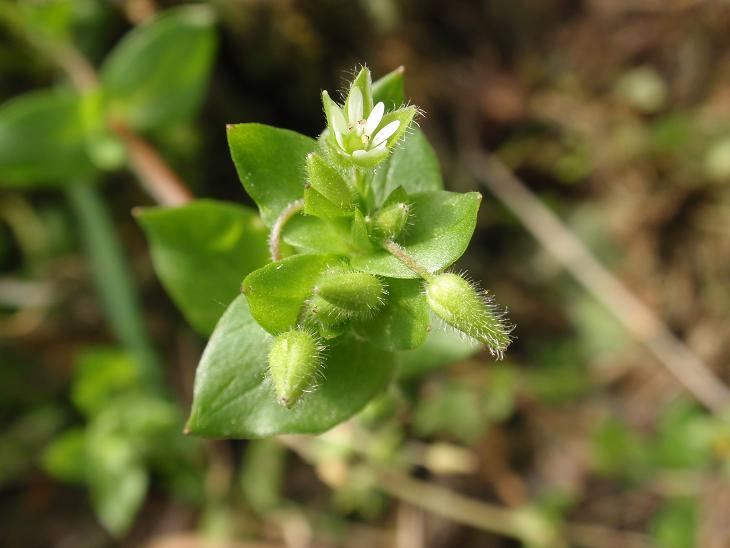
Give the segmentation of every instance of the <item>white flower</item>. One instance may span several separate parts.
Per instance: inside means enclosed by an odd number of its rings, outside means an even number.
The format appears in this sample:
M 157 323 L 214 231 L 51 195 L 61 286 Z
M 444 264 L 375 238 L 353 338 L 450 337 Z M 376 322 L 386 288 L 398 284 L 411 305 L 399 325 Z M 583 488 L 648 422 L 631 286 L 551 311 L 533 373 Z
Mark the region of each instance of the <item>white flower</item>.
M 348 97 L 345 107 L 345 112 L 326 96 L 325 105 L 330 123 L 330 129 L 341 152 L 357 160 L 368 160 L 387 155 L 388 139 L 396 133 L 402 123 L 398 119 L 382 125 L 385 109 L 384 102 L 378 102 L 365 117 L 363 96 L 361 90 L 357 87 L 353 87 Z

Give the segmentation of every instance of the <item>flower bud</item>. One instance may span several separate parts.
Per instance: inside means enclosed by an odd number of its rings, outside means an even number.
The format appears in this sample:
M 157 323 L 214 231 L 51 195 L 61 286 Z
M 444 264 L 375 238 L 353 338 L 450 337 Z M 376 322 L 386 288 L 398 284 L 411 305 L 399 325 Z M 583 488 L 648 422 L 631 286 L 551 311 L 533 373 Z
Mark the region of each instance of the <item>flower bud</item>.
M 313 318 L 317 319 L 321 325 L 332 327 L 340 324 L 352 318 L 352 314 L 346 310 L 339 307 L 322 298 L 319 294 L 315 294 L 308 302 L 308 309 Z
M 503 322 L 504 314 L 497 310 L 490 297 L 484 292 L 479 291 L 466 280 L 457 274 L 451 273 L 443 273 L 436 276 L 426 284 L 426 294 L 429 305 L 436 315 L 453 327 L 486 345 L 494 356 L 501 357 L 511 341 L 510 333 L 512 328 Z
M 383 207 L 375 214 L 372 220 L 372 228 L 373 232 L 376 236 L 385 240 L 395 240 L 402 234 L 407 225 L 410 213 L 410 206 L 403 202 L 397 202 Z
M 304 330 L 294 329 L 276 337 L 269 354 L 269 369 L 279 403 L 290 409 L 298 400 L 306 389 L 312 385 L 317 371 L 321 363 L 322 347 L 315 336 Z
M 345 317 L 362 318 L 368 317 L 384 304 L 385 287 L 378 278 L 370 274 L 343 268 L 338 268 L 330 270 L 324 274 L 314 291 L 318 297 L 339 309 Z

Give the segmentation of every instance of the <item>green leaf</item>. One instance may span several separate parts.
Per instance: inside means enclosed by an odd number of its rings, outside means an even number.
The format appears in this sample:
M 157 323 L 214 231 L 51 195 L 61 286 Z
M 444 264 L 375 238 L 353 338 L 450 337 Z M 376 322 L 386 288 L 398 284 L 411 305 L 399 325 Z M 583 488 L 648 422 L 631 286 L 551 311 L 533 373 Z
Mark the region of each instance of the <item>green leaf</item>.
M 301 253 L 329 253 L 346 255 L 352 252 L 352 243 L 350 235 L 350 227 L 345 219 L 336 219 L 324 220 L 313 216 L 301 215 L 296 215 L 289 220 L 284 230 L 283 237 L 284 242 L 293 246 Z
M 437 272 L 453 264 L 466 250 L 476 225 L 477 214 L 482 196 L 478 192 L 456 193 L 443 191 L 416 193 L 411 196 L 412 204 L 412 221 L 402 242 L 407 253 L 430 272 Z M 388 252 L 381 250 L 372 255 L 353 258 L 351 266 L 373 274 L 397 278 L 414 278 L 418 276 Z
M 101 70 L 101 83 L 107 97 L 110 115 L 123 121 L 136 129 L 150 129 L 183 121 L 194 115 L 203 99 L 216 48 L 216 35 L 213 27 L 214 19 L 212 11 L 205 6 L 193 6 L 165 11 L 153 20 L 135 29 L 123 38 L 107 58 Z
M 410 379 L 424 374 L 435 369 L 456 363 L 479 351 L 480 345 L 477 341 L 465 337 L 446 325 L 432 314 L 431 319 L 431 330 L 428 337 L 422 345 L 412 350 L 401 352 L 398 355 L 399 368 L 398 375 L 400 379 Z
M 267 373 L 267 359 L 272 339 L 254 320 L 243 297 L 239 297 L 231 305 L 220 321 L 203 355 L 196 376 L 193 405 L 187 428 L 191 433 L 203 436 L 229 438 L 258 438 L 284 434 L 305 433 L 310 434 L 321 433 L 352 416 L 364 407 L 367 402 L 384 390 L 391 377 L 393 366 L 392 355 L 379 350 L 363 341 L 352 339 L 340 340 L 326 351 L 322 381 L 315 391 L 304 396 L 293 409 L 287 409 L 276 402 L 271 381 Z
M 270 511 L 282 503 L 282 489 L 285 483 L 287 449 L 275 440 L 256 440 L 248 443 L 245 448 L 238 484 L 245 499 L 252 509 L 258 512 Z
M 85 463 L 87 459 L 86 454 L 86 443 L 85 432 L 83 428 L 71 428 L 58 436 L 45 448 L 41 461 L 43 469 L 51 476 L 62 481 L 74 483 L 83 483 L 86 478 L 86 472 Z
M 422 192 L 443 190 L 443 182 L 440 168 L 436 154 L 423 133 L 420 129 L 415 128 L 409 131 L 403 142 L 395 148 L 390 158 L 377 170 L 373 179 L 372 186 L 377 205 L 382 205 L 386 199 L 394 190 L 400 186 L 409 194 Z
M 349 215 L 346 211 L 336 205 L 312 187 L 305 184 L 304 193 L 304 214 L 319 217 L 323 219 L 335 219 Z
M 266 228 L 254 211 L 243 206 L 209 200 L 198 200 L 177 208 L 145 208 L 136 216 L 149 240 L 152 259 L 156 272 L 171 297 L 193 327 L 203 335 L 209 335 L 227 306 L 239 292 L 241 280 L 251 272 L 265 265 L 269 259 Z
M 382 101 L 384 103 L 386 111 L 390 111 L 399 107 L 405 102 L 404 87 L 404 67 L 400 66 L 394 70 L 374 82 L 372 87 L 373 101 L 375 103 Z
M 118 396 L 140 388 L 141 381 L 138 367 L 128 355 L 118 349 L 101 347 L 84 349 L 75 360 L 75 369 L 71 397 L 76 407 L 88 417 L 94 416 L 107 406 L 111 400 Z
M 429 326 L 429 310 L 423 291 L 423 285 L 421 280 L 404 280 L 390 279 L 388 285 L 387 304 L 372 320 L 357 328 L 371 343 L 385 350 L 393 351 L 414 349 L 422 344 L 427 338 Z
M 698 524 L 700 517 L 697 501 L 690 497 L 677 497 L 666 502 L 652 518 L 649 529 L 655 546 L 659 548 L 692 548 L 698 546 L 697 541 Z
M 340 261 L 333 255 L 323 255 L 305 254 L 292 256 L 277 262 L 269 264 L 249 274 L 243 282 L 242 289 L 250 307 L 250 312 L 263 328 L 273 334 L 283 333 L 296 325 L 304 302 L 311 297 L 313 288 L 326 268 Z
M 104 527 L 116 536 L 122 536 L 131 526 L 135 516 L 144 501 L 148 483 L 147 473 L 131 443 L 121 436 L 106 434 L 90 437 L 87 446 L 87 478 L 91 491 L 93 507 Z
M 270 227 L 282 211 L 292 202 L 302 198 L 306 173 L 305 168 L 306 157 L 318 147 L 315 140 L 292 131 L 259 124 L 248 123 L 244 124 L 229 125 L 227 130 L 229 147 L 239 177 L 248 193 L 258 205 L 264 222 Z
M 49 90 L 34 92 L 17 97 L 0 107 L 0 185 L 30 186 L 40 184 L 63 184 L 70 179 L 84 177 L 93 172 L 94 168 L 86 152 L 85 131 L 82 114 L 81 99 L 74 94 Z
M 319 155 L 311 152 L 307 157 L 307 169 L 308 181 L 304 189 L 304 210 L 306 214 L 318 216 L 324 218 L 335 218 L 343 216 L 353 209 L 353 194 L 342 176 Z
M 704 412 L 697 406 L 690 402 L 680 399 L 673 402 L 664 410 L 658 422 L 656 436 L 651 445 L 653 461 L 661 468 L 694 470 L 709 466 L 713 455 L 713 446 L 716 433 L 716 424 L 712 416 Z

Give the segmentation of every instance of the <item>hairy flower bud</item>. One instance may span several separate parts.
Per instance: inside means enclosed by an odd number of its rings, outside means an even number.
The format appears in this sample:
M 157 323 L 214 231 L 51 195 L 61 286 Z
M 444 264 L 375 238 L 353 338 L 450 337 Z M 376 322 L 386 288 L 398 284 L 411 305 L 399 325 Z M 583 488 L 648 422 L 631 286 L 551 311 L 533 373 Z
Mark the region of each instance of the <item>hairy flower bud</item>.
M 321 363 L 322 346 L 314 335 L 304 330 L 294 329 L 276 337 L 269 353 L 269 369 L 279 403 L 290 408 L 297 402 L 305 390 L 312 385 L 317 371 Z
M 335 268 L 325 273 L 315 289 L 316 295 L 342 311 L 344 317 L 363 318 L 368 317 L 384 304 L 385 287 L 378 278 L 370 274 L 343 268 Z
M 372 220 L 372 230 L 375 235 L 385 240 L 395 240 L 402 234 L 407 225 L 410 213 L 410 206 L 403 202 L 398 202 L 387 205 L 378 211 L 374 216 Z
M 448 324 L 486 345 L 494 355 L 501 358 L 511 341 L 511 327 L 504 323 L 504 314 L 499 312 L 489 296 L 484 292 L 479 291 L 466 280 L 457 274 L 451 273 L 443 273 L 436 276 L 426 284 L 426 294 L 429 305 L 434 312 Z

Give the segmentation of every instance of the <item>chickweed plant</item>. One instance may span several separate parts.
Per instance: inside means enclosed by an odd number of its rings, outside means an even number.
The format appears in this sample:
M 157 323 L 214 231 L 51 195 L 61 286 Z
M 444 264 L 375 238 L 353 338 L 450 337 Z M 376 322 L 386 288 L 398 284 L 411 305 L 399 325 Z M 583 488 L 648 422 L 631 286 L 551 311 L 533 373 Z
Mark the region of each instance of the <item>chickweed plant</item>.
M 474 232 L 481 194 L 445 192 L 435 154 L 415 122 L 423 113 L 404 102 L 402 68 L 373 83 L 368 68 L 360 69 L 339 104 L 325 91 L 321 94 L 327 126 L 316 141 L 290 131 L 252 123 L 229 125 L 227 131 L 232 157 L 243 186 L 259 208 L 260 216 L 249 223 L 251 246 L 265 230 L 269 261 L 246 275 L 239 294 L 217 323 L 197 371 L 192 412 L 186 429 L 204 436 L 256 438 L 284 433 L 318 433 L 354 415 L 387 387 L 401 359 L 419 359 L 415 351 L 438 352 L 432 331 L 449 329 L 464 336 L 457 344 L 469 349 L 476 340 L 500 359 L 511 341 L 511 329 L 489 295 L 462 275 L 446 271 L 465 251 Z M 154 212 L 140 215 L 152 242 L 153 257 L 163 280 L 174 286 L 155 247 L 158 231 Z M 234 227 L 219 237 L 223 246 L 227 238 L 245 238 Z

